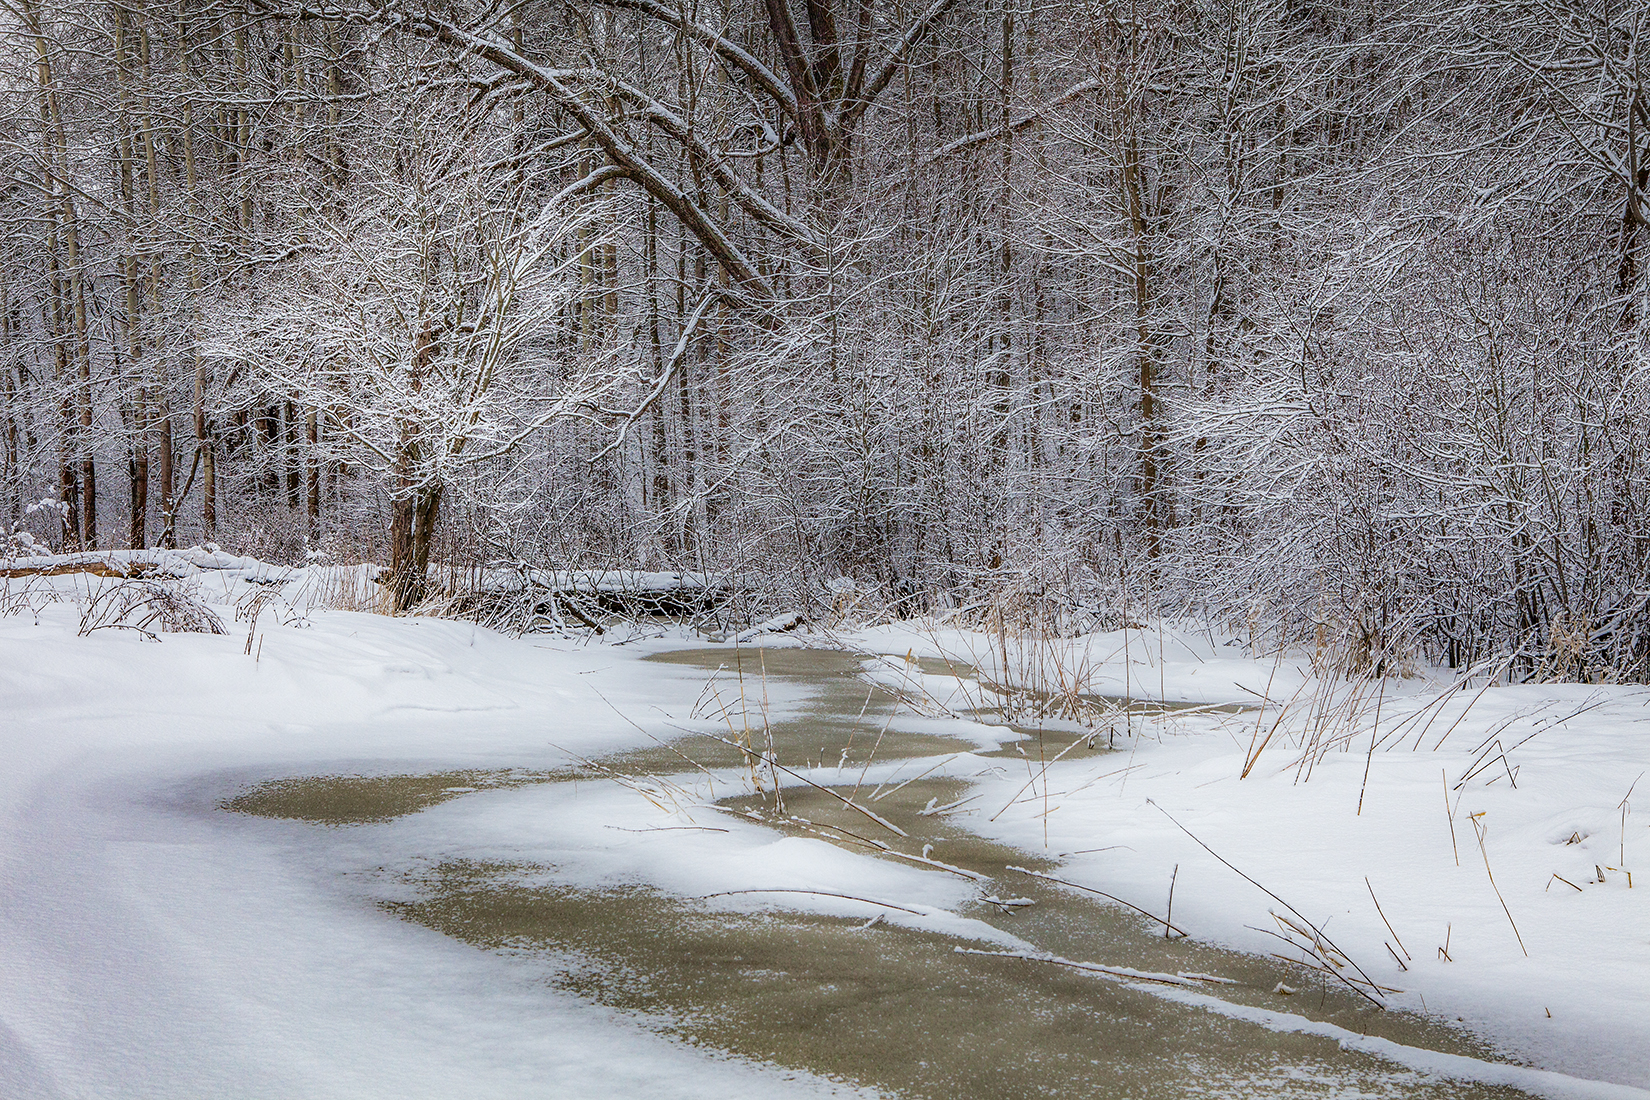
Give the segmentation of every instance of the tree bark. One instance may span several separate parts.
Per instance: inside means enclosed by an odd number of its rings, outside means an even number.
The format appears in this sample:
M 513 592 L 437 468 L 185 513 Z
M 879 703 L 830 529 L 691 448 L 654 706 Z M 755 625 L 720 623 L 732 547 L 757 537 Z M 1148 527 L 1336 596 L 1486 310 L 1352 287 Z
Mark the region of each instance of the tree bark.
M 428 568 L 434 531 L 439 515 L 442 493 L 440 485 L 424 485 L 409 490 L 408 495 L 391 503 L 390 545 L 391 559 L 387 584 L 390 591 L 393 611 L 398 614 L 405 613 L 425 597 L 428 591 Z

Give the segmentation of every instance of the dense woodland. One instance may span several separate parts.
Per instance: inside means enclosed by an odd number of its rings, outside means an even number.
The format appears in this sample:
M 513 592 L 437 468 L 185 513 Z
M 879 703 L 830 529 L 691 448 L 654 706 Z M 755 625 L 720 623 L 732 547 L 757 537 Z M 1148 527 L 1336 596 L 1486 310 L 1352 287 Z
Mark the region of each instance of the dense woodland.
M 7 0 L 0 10 L 0 518 L 17 551 L 215 544 L 279 560 L 381 560 L 401 609 L 427 597 L 432 573 L 485 563 L 711 570 L 798 606 L 858 605 L 897 614 L 985 608 L 1064 629 L 1183 613 L 1336 647 L 1364 666 L 1509 659 L 1520 676 L 1631 677 L 1650 675 L 1650 384 L 1645 256 L 1650 208 L 1650 6 L 1615 0 L 1349 0 L 578 0 L 304 3 L 299 0 Z

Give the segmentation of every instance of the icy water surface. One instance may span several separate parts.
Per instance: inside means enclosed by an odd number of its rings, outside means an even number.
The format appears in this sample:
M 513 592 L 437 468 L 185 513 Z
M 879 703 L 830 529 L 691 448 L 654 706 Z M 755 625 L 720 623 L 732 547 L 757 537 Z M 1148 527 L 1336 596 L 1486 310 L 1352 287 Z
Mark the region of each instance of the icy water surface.
M 398 915 L 487 949 L 558 961 L 558 982 L 600 1003 L 640 1013 L 688 1041 L 913 1097 L 935 1098 L 1281 1096 L 1511 1097 L 1515 1091 L 1423 1076 L 1321 1038 L 1272 1030 L 1164 999 L 1143 987 L 1042 960 L 960 953 L 955 938 L 876 923 L 799 914 L 737 915 L 640 887 L 587 892 L 549 883 L 543 869 L 430 852 L 430 863 L 405 879 L 416 891 L 381 904 Z M 787 786 L 782 811 L 769 796 L 743 795 L 722 802 L 789 834 L 819 837 L 880 858 L 931 857 L 989 879 L 980 894 L 1035 903 L 1002 907 L 983 900 L 964 910 L 1058 957 L 1163 974 L 1217 975 L 1220 985 L 1191 980 L 1190 986 L 1229 1002 L 1297 1013 L 1413 1046 L 1492 1058 L 1469 1036 L 1412 1015 L 1382 1010 L 1304 970 L 1164 935 L 1164 923 L 1012 869 L 1054 871 L 1047 860 L 975 837 L 950 815 L 921 812 L 967 798 L 966 785 L 954 779 L 917 778 L 896 789 L 862 789 L 856 797 L 908 837 L 885 830 L 822 788 Z M 888 722 L 894 697 L 861 679 L 859 655 L 809 650 L 723 650 L 674 653 L 660 660 L 721 670 L 722 694 L 738 693 L 737 660 L 747 699 L 758 696 L 763 678 L 804 680 L 815 692 L 803 716 L 735 733 L 783 762 L 839 764 L 848 778 L 868 762 L 948 756 L 973 746 Z M 489 790 L 564 779 L 560 774 L 512 771 L 377 777 L 315 777 L 258 785 L 225 805 L 240 812 L 337 824 L 381 822 L 455 797 L 486 797 Z M 751 755 L 712 737 L 688 736 L 671 745 L 603 759 L 601 766 L 625 774 L 681 772 L 686 757 L 708 770 L 749 768 Z M 1080 744 L 1066 759 L 1105 751 Z M 1290 998 L 1273 993 L 1280 981 L 1299 990 Z
M 411 775 L 366 776 L 354 775 L 314 776 L 266 781 L 222 803 L 223 809 L 259 816 L 295 819 L 330 825 L 355 825 L 381 823 L 476 791 L 506 789 L 531 783 L 571 778 L 571 774 L 514 770 L 467 770 Z

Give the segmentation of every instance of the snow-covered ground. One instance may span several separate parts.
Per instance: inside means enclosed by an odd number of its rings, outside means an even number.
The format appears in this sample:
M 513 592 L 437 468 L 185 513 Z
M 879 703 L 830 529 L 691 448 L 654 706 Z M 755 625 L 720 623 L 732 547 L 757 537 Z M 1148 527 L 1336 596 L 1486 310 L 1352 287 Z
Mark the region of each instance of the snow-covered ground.
M 270 578 L 258 563 L 216 555 L 173 569 L 219 613 L 227 634 L 145 634 L 111 627 L 79 636 L 86 595 L 113 582 L 75 575 L 10 582 L 0 626 L 0 1072 L 0 1096 L 805 1096 L 849 1091 L 830 1082 L 690 1048 L 554 988 L 546 972 L 390 919 L 338 886 L 339 840 L 298 823 L 230 818 L 212 807 L 247 781 L 278 775 L 541 767 L 648 743 L 645 732 L 690 728 L 703 674 L 639 660 L 688 639 L 582 645 L 557 638 L 510 639 L 461 623 L 321 609 L 301 593 L 337 595 L 356 580 L 320 569 L 293 576 L 250 625 L 243 614 Z M 1066 669 L 1095 691 L 1211 702 L 1295 701 L 1286 711 L 1198 712 L 1116 725 L 1118 753 L 1011 769 L 964 753 L 942 769 L 978 782 L 982 811 L 955 820 L 988 836 L 1061 858 L 1063 875 L 1162 913 L 1175 874 L 1173 921 L 1200 939 L 1291 955 L 1276 915 L 1318 930 L 1402 1005 L 1461 1020 L 1515 1056 L 1583 1080 L 1516 1078 L 1548 1095 L 1589 1095 L 1586 1080 L 1650 1088 L 1650 922 L 1626 875 L 1650 840 L 1623 797 L 1650 759 L 1642 688 L 1494 687 L 1440 695 L 1437 682 L 1400 680 L 1337 708 L 1309 709 L 1305 663 L 1256 659 L 1206 633 L 1133 633 L 1075 641 L 1036 667 Z M 689 819 L 729 831 L 655 830 L 663 813 L 617 784 L 551 784 L 447 802 L 376 831 L 352 857 L 357 871 L 435 851 L 543 865 L 583 885 L 642 882 L 678 894 L 786 887 L 878 898 L 898 911 L 817 895 L 727 896 L 729 908 L 782 905 L 917 924 L 992 948 L 1025 945 L 952 911 L 978 891 L 958 877 L 861 855 L 686 806 Z M 927 719 L 981 745 L 1006 735 L 960 713 L 990 697 L 982 687 L 897 658 L 951 655 L 1003 680 L 1000 643 L 982 636 L 888 627 L 842 640 L 897 659 L 868 662 L 867 675 L 901 684 Z M 770 681 L 766 704 L 781 713 L 803 706 L 804 692 Z M 1069 722 L 1049 724 L 1046 757 L 1079 733 Z M 1266 1027 L 1302 1027 L 1283 996 Z M 1298 766 L 1314 735 L 1325 752 Z
M 275 821 L 254 829 L 211 808 L 241 780 L 267 775 L 562 765 L 568 752 L 606 752 L 646 740 L 601 697 L 628 713 L 655 714 L 694 697 L 701 676 L 654 665 L 638 675 L 636 647 L 584 647 L 553 639 L 513 640 L 461 623 L 318 610 L 296 617 L 286 605 L 264 607 L 250 653 L 233 609 L 257 591 L 239 566 L 194 575 L 230 633 L 144 635 L 116 628 L 77 637 L 82 608 L 68 601 L 44 602 L 47 582 L 32 581 L 31 609 L 21 607 L 22 581 L 8 585 L 14 613 L 0 616 L 0 1093 L 7 1100 L 66 1097 L 367 1097 L 815 1096 L 846 1091 L 802 1074 L 743 1063 L 671 1042 L 637 1022 L 550 988 L 543 975 L 394 919 L 339 893 L 335 878 L 300 856 L 314 829 Z M 954 889 L 938 873 L 892 869 L 888 890 L 944 907 Z M 59 593 L 110 583 L 79 575 L 49 579 Z M 753 825 L 739 839 L 748 848 L 787 843 Z M 413 815 L 422 830 L 463 818 L 462 800 L 443 816 Z M 489 827 L 515 823 L 505 799 Z M 607 844 L 635 848 L 634 838 L 609 830 Z
M 1018 683 L 1028 669 L 1102 694 L 1199 702 L 1278 703 L 1244 714 L 1197 712 L 1102 722 L 1099 729 L 1117 732 L 1120 753 L 1039 768 L 1032 754 L 1021 771 L 981 775 L 985 808 L 965 821 L 984 835 L 1061 857 L 1063 876 L 1164 913 L 1174 879 L 1174 921 L 1193 935 L 1255 952 L 1304 957 L 1277 937 L 1309 942 L 1313 925 L 1382 987 L 1389 1003 L 1462 1021 L 1515 1056 L 1580 1076 L 1650 1087 L 1650 869 L 1650 831 L 1650 688 L 1561 684 L 1451 686 L 1444 674 L 1342 687 L 1316 704 L 1309 660 L 1247 657 L 1239 647 L 1200 630 L 1122 631 L 1039 647 L 1009 639 L 1006 679 L 1000 641 L 981 634 L 894 627 L 856 634 L 853 643 L 871 652 L 976 664 L 990 681 Z M 877 675 L 954 709 L 991 697 L 974 684 L 922 673 L 900 661 L 878 666 Z M 1045 756 L 1053 756 L 1084 728 L 1068 722 L 1048 723 Z

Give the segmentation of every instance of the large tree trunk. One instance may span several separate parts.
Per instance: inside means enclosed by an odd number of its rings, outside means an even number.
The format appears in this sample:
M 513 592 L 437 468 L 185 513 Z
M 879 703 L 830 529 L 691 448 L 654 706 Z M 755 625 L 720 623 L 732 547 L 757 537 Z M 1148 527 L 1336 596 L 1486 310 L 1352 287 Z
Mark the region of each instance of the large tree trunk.
M 390 536 L 391 561 L 388 582 L 394 614 L 404 613 L 425 596 L 428 588 L 428 567 L 432 537 L 440 508 L 442 483 L 418 474 L 428 470 L 427 453 L 420 437 L 422 426 L 414 420 L 402 422 L 400 442 L 397 449 L 395 497 L 392 501 Z M 440 336 L 438 320 L 429 316 L 418 336 L 410 369 L 410 382 L 415 393 L 422 389 L 424 379 L 439 350 Z
M 442 495 L 441 485 L 416 486 L 407 496 L 392 502 L 390 536 L 391 561 L 387 583 L 395 613 L 404 613 L 425 596 L 428 589 L 428 569 L 431 546 Z

